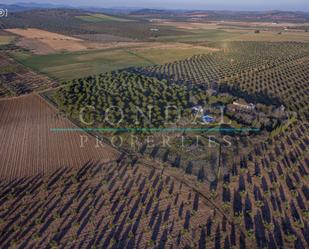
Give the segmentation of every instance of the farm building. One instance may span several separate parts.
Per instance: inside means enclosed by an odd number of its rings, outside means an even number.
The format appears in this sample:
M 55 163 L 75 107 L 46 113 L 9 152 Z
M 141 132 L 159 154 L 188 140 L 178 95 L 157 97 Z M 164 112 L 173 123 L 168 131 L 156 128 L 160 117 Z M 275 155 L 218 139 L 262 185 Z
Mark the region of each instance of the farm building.
M 243 99 L 239 99 L 239 100 L 233 102 L 232 107 L 232 108 L 237 109 L 252 111 L 255 110 L 255 105 L 253 103 L 249 103 L 249 104 L 244 100 Z

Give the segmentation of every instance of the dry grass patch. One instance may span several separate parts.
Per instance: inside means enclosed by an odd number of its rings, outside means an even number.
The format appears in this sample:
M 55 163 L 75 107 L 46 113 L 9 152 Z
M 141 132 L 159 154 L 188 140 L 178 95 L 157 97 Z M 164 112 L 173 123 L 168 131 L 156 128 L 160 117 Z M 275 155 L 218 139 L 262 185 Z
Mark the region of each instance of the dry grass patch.
M 7 29 L 6 31 L 10 32 L 17 35 L 21 37 L 17 43 L 20 46 L 28 49 L 32 51 L 37 54 L 47 54 L 55 52 L 64 51 L 77 51 L 87 49 L 87 45 L 83 43 L 83 40 L 76 38 L 59 34 L 38 29 L 34 29 L 30 28 L 31 29 Z

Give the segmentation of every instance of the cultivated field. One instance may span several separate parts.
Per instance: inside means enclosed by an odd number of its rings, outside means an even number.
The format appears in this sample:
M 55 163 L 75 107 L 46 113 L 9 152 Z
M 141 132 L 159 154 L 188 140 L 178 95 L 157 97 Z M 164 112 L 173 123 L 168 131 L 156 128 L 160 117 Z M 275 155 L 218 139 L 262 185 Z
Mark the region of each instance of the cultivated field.
M 283 29 L 286 27 L 297 27 L 301 25 L 309 25 L 305 23 L 280 23 L 258 22 L 243 22 L 221 21 L 199 22 L 190 22 L 172 21 L 174 22 L 163 20 L 163 21 L 159 21 L 155 22 L 160 25 L 173 26 L 177 28 L 184 29 L 192 30 L 211 29 L 219 29 L 217 28 L 225 29 L 233 27 L 244 28 L 265 28 L 267 27 L 271 29 Z
M 50 54 L 60 52 L 71 52 L 95 49 L 112 49 L 130 47 L 153 47 L 162 46 L 163 44 L 144 42 L 135 41 L 131 39 L 110 35 L 99 34 L 85 35 L 77 35 L 81 38 L 72 37 L 50 32 L 38 29 L 8 29 L 5 31 L 21 36 L 20 40 L 16 44 L 22 48 L 29 49 L 32 53 L 37 54 Z M 86 40 L 81 39 L 85 38 Z
M 104 162 L 115 159 L 118 154 L 108 146 L 97 149 L 95 141 L 89 138 L 89 145 L 85 148 L 80 148 L 80 135 L 86 135 L 81 133 L 72 133 L 68 132 L 59 134 L 50 131 L 51 128 L 74 128 L 74 125 L 70 123 L 67 119 L 61 117 L 55 109 L 47 104 L 42 98 L 36 95 L 29 95 L 23 97 L 0 101 L 0 113 L 1 111 L 0 130 L 1 145 L 0 152 L 0 163 L 1 179 L 11 179 L 26 176 L 32 176 L 41 173 L 50 173 L 61 167 L 81 167 L 90 161 L 99 161 Z
M 108 34 L 84 34 L 82 35 L 76 35 L 74 36 L 84 40 L 95 42 L 103 43 L 120 42 L 132 42 L 135 40 L 130 38 L 124 37 Z
M 191 34 L 181 35 L 177 35 L 165 36 L 156 38 L 157 41 L 164 42 L 180 42 L 186 43 L 207 42 L 216 42 L 231 38 L 236 37 L 246 32 L 237 29 L 228 31 L 221 29 L 216 29 L 210 28 L 212 29 L 191 30 Z
M 29 93 L 33 91 L 46 89 L 58 86 L 58 83 L 49 79 L 47 76 L 41 75 L 18 63 L 8 56 L 4 54 L 0 56 L 0 85 L 1 91 L 0 96 L 13 95 L 20 95 Z
M 133 46 L 149 46 L 149 43 L 138 42 L 120 37 L 110 35 L 111 40 L 105 39 L 100 39 L 100 35 L 84 35 L 78 36 L 82 38 L 80 38 L 63 35 L 39 29 L 30 28 L 28 29 L 6 29 L 6 31 L 14 34 L 20 36 L 19 40 L 16 43 L 16 45 L 22 48 L 30 50 L 32 53 L 41 55 L 58 53 L 61 52 L 70 52 L 90 50 L 99 49 L 110 49 L 126 47 Z M 82 37 L 85 37 L 86 40 L 83 40 Z
M 243 243 L 244 235 L 239 228 L 214 206 L 207 196 L 201 195 L 184 182 L 182 177 L 176 173 L 166 172 L 160 168 L 153 167 L 155 164 L 134 163 L 125 160 L 117 162 L 101 163 L 89 162 L 79 170 L 62 168 L 54 172 L 50 176 L 21 179 L 11 182 L 3 182 L 0 187 L 0 200 L 2 204 L 0 211 L 1 219 L 0 228 L 2 232 L 0 236 L 0 244 L 2 248 L 62 248 L 153 248 L 157 246 L 161 248 L 167 247 L 180 248 L 197 247 L 202 249 L 227 244 L 236 246 Z
M 23 64 L 59 80 L 68 80 L 79 77 L 83 77 L 94 74 L 131 67 L 150 66 L 156 64 L 166 63 L 185 58 L 193 54 L 205 54 L 219 50 L 215 48 L 210 48 L 203 46 L 175 43 L 166 44 L 157 42 L 144 42 L 140 43 L 134 42 L 124 42 L 122 43 L 108 43 L 102 46 L 110 47 L 110 49 L 84 51 L 67 53 L 44 55 L 34 55 L 29 53 L 19 52 L 12 53 L 13 57 Z
M 30 29 L 7 29 L 6 31 L 22 37 L 16 44 L 22 47 L 26 48 L 38 54 L 46 54 L 55 52 L 60 51 L 75 51 L 84 50 L 88 48 L 85 44 L 83 44 L 81 39 L 71 37 L 63 35 L 42 30 L 38 29 L 28 28 Z
M 308 44 L 302 43 L 287 43 L 259 42 L 221 42 L 219 43 L 213 43 L 212 46 L 220 51 L 204 55 L 195 55 L 183 60 L 147 68 L 133 69 L 135 71 L 153 77 L 165 78 L 171 81 L 182 82 L 193 84 L 208 84 L 214 81 L 219 82 L 228 77 L 233 75 L 237 79 L 240 74 L 247 72 L 250 74 L 253 70 L 257 71 L 262 70 L 276 66 L 281 66 L 283 62 L 287 63 L 297 59 L 304 58 L 309 52 L 309 48 Z
M 4 35 L 0 35 L 0 46 L 6 45 L 11 43 L 12 42 L 13 42 L 15 37 L 14 36 Z
M 254 34 L 253 32 L 249 33 L 241 34 L 240 35 L 236 37 L 236 36 L 229 38 L 228 38 L 223 41 L 261 41 L 282 42 L 304 42 L 308 43 L 309 41 L 309 33 L 307 32 L 301 32 L 285 31 L 281 32 L 267 31 L 262 31 L 258 34 Z
M 307 249 L 309 244 L 309 150 L 309 77 L 308 14 L 300 12 L 222 12 L 141 10 L 120 16 L 77 10 L 43 9 L 12 13 L 9 18 L 0 19 L 0 26 L 17 37 L 16 42 L 8 44 L 7 33 L 0 30 L 0 45 L 3 52 L 0 56 L 0 96 L 7 98 L 0 100 L 0 248 L 22 249 L 26 248 L 117 249 L 127 248 L 184 249 Z M 122 122 L 113 127 L 106 121 L 107 109 L 114 105 L 122 109 Z M 79 119 L 80 109 L 88 105 L 94 106 L 97 111 L 85 113 L 95 121 L 91 126 L 83 126 Z M 117 149 L 111 147 L 111 129 L 124 140 L 122 146 Z M 200 109 L 205 118 L 215 120 L 196 124 L 191 119 L 196 113 L 195 109 Z M 150 123 L 136 111 L 136 106 L 145 113 L 152 107 Z M 171 105 L 178 108 L 169 112 L 171 123 L 166 124 L 166 107 Z M 109 120 L 119 120 L 119 113 L 109 113 Z M 32 91 L 46 90 L 44 99 Z M 89 133 L 81 132 L 78 126 L 89 128 Z M 106 126 L 109 132 L 94 131 Z M 107 143 L 97 143 L 95 136 L 99 137 Z M 38 72 L 57 79 L 56 83 Z M 221 114 L 226 122 L 218 123 Z
M 214 42 L 215 41 L 278 41 L 276 42 L 290 41 L 309 42 L 309 34 L 303 30 L 297 30 L 297 26 L 308 26 L 308 24 L 290 23 L 281 23 L 257 22 L 231 22 L 229 21 L 223 22 L 214 21 L 205 23 L 199 22 L 173 22 L 164 20 L 162 21 L 157 21 L 156 24 L 164 26 L 174 27 L 178 29 L 188 30 L 193 33 L 189 35 L 168 37 L 169 36 L 159 38 L 166 41 L 170 40 L 187 42 L 208 41 Z M 257 28 L 262 32 L 258 34 L 253 33 Z
M 89 15 L 80 16 L 76 16 L 76 18 L 80 19 L 87 22 L 95 22 L 93 23 L 102 22 L 130 22 L 135 20 L 132 20 L 120 17 L 108 15 L 102 14 L 87 14 Z

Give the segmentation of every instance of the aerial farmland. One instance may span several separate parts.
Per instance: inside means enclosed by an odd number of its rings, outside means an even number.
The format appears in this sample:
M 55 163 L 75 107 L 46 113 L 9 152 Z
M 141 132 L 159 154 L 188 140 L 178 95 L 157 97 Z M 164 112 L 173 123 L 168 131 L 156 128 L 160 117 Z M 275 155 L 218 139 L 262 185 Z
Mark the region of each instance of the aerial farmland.
M 65 1 L 65 5 L 48 5 L 41 3 L 0 4 L 0 248 L 9 249 L 81 248 L 88 249 L 152 248 L 245 249 L 306 249 L 309 245 L 309 218 L 308 214 L 309 186 L 308 178 L 309 166 L 309 101 L 309 17 L 305 4 L 291 4 L 291 8 L 302 11 L 286 11 L 283 6 L 276 5 L 277 11 L 257 11 L 252 4 L 250 11 L 192 10 L 179 4 L 180 9 L 152 8 L 144 2 L 144 8 L 122 7 L 116 3 L 110 8 L 97 4 L 87 7 Z

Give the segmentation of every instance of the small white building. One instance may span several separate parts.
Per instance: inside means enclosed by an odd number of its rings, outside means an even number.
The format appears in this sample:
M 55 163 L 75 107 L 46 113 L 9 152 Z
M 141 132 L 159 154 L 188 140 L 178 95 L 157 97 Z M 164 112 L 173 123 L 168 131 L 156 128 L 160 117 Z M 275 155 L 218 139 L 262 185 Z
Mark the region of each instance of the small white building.
M 200 106 L 196 106 L 192 107 L 192 111 L 196 113 L 204 113 L 204 111 L 203 107 L 199 105 Z
M 256 108 L 254 104 L 252 103 L 247 104 L 245 101 L 234 101 L 233 104 L 236 107 L 242 109 L 252 111 L 256 109 L 254 108 Z

